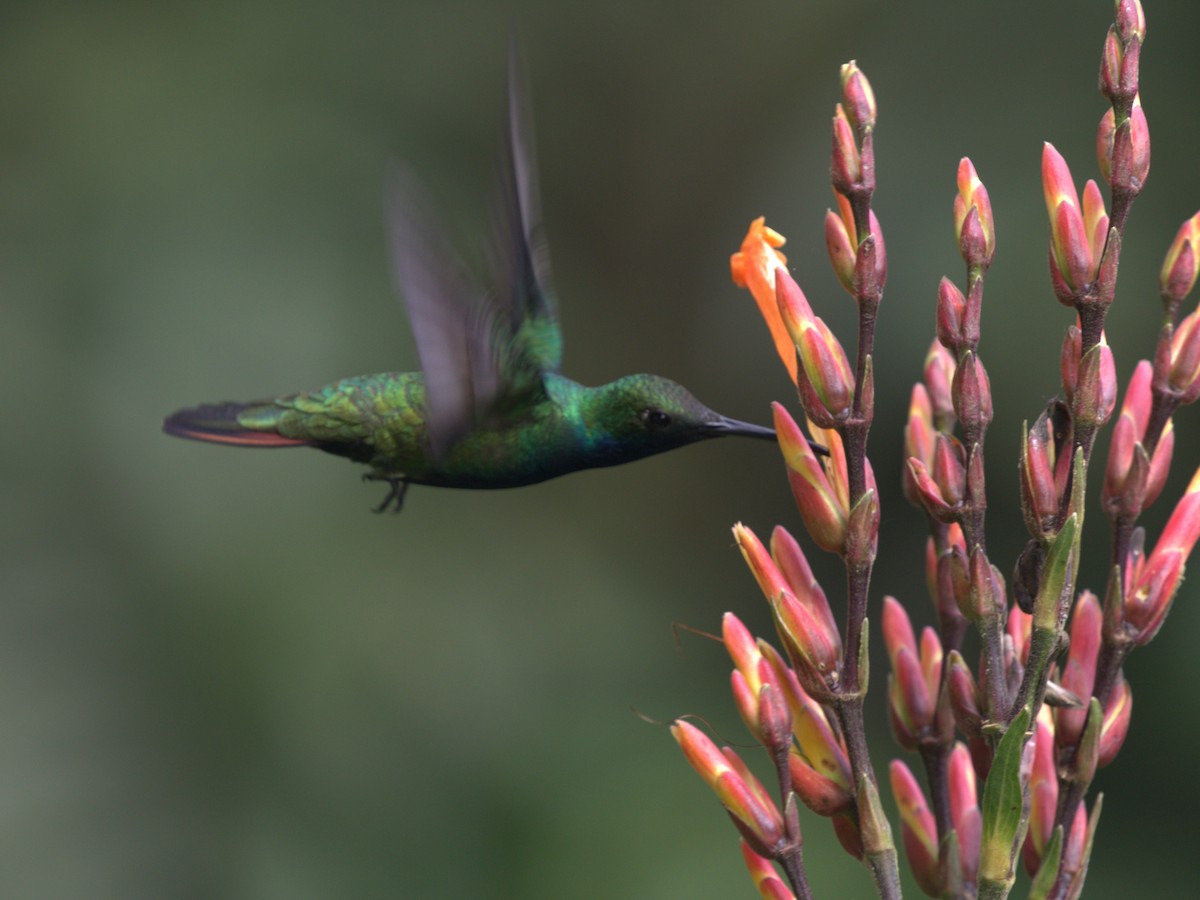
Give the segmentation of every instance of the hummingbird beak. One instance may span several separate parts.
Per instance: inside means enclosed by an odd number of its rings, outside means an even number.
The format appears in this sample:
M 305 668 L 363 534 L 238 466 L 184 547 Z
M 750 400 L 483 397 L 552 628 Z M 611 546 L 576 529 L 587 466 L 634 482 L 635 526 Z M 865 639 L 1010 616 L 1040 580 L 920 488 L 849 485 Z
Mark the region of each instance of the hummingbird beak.
M 708 429 L 715 436 L 736 435 L 771 440 L 776 440 L 776 433 L 774 429 L 721 416 L 708 425 Z M 817 456 L 830 456 L 827 448 L 810 440 L 808 445 Z
M 716 436 L 736 435 L 771 440 L 775 440 L 776 436 L 774 429 L 721 416 L 707 425 L 706 430 Z

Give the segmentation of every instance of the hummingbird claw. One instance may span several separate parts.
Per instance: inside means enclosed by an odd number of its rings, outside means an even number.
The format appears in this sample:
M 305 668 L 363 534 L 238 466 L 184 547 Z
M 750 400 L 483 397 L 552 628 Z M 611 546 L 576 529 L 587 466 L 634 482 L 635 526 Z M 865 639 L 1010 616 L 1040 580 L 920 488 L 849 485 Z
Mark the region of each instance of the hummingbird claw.
M 391 487 L 384 499 L 377 507 L 373 508 L 374 513 L 384 513 L 391 505 L 393 513 L 399 513 L 402 509 L 406 493 L 410 482 L 406 478 L 373 473 L 365 473 L 362 477 L 363 482 L 376 481 L 384 481 Z

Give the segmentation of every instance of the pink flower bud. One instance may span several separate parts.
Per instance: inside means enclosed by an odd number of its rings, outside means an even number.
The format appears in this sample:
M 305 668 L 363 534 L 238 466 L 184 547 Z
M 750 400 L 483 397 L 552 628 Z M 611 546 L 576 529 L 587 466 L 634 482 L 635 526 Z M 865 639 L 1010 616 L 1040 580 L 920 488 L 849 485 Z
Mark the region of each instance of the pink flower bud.
M 1197 212 L 1180 227 L 1165 257 L 1160 276 L 1160 289 L 1165 302 L 1177 305 L 1188 295 L 1195 285 L 1200 268 L 1200 212 Z
M 966 452 L 960 442 L 953 436 L 939 432 L 935 437 L 932 475 L 945 502 L 954 507 L 962 506 L 967 490 Z
M 1105 112 L 1098 127 L 1096 144 L 1098 165 L 1105 181 L 1116 188 L 1121 189 L 1136 196 L 1146 184 L 1150 166 L 1150 139 L 1147 119 L 1139 98 L 1135 97 L 1128 119 L 1118 128 L 1116 124 L 1114 109 L 1110 109 Z
M 824 592 L 816 580 L 799 544 L 791 534 L 780 525 L 773 530 L 770 542 L 771 555 L 797 598 L 808 607 L 830 633 L 838 633 L 837 624 Z
M 796 900 L 795 895 L 780 878 L 771 861 L 755 852 L 746 841 L 742 840 L 740 844 L 744 860 L 760 896 L 765 900 Z
M 1083 358 L 1079 360 L 1078 330 L 1073 328 L 1075 335 L 1069 334 L 1063 350 L 1063 367 L 1064 387 L 1076 423 L 1098 427 L 1106 423 L 1111 416 L 1116 404 L 1117 382 L 1114 362 L 1111 351 L 1102 332 L 1099 344 L 1091 348 Z
M 838 103 L 833 121 L 833 141 L 831 171 L 832 186 L 839 194 L 848 195 L 862 182 L 862 168 L 859 147 L 851 124 L 842 105 Z
M 947 764 L 947 773 L 952 821 L 959 841 L 960 864 L 963 882 L 967 884 L 975 884 L 979 859 L 982 831 L 982 820 L 977 798 L 976 777 L 970 754 L 966 746 L 960 742 L 954 745 Z
M 1169 421 L 1159 439 L 1152 459 L 1135 469 L 1136 454 L 1145 455 L 1141 442 L 1145 434 L 1152 406 L 1152 367 L 1148 361 L 1142 360 L 1138 364 L 1129 382 L 1120 414 L 1112 434 L 1102 495 L 1102 503 L 1109 517 L 1120 515 L 1135 517 L 1152 503 L 1161 492 L 1169 469 L 1174 443 L 1174 429 Z
M 969 350 L 962 358 L 956 370 L 952 387 L 952 397 L 956 414 L 965 427 L 974 428 L 982 432 L 992 420 L 993 412 L 989 378 L 983 365 L 974 352 Z
M 869 212 L 868 231 L 874 242 L 873 249 L 860 242 L 852 207 L 847 197 L 835 191 L 838 211 L 827 210 L 825 220 L 826 245 L 834 272 L 843 288 L 858 300 L 863 295 L 874 296 L 882 292 L 887 273 L 886 249 L 880 224 L 874 212 Z
M 1070 642 L 1067 659 L 1060 678 L 1061 686 L 1072 692 L 1086 703 L 1092 694 L 1101 639 L 1102 612 L 1096 596 L 1088 590 L 1078 596 L 1070 627 Z M 1079 742 L 1087 717 L 1088 709 L 1086 705 L 1079 709 L 1061 708 L 1055 711 L 1055 734 L 1057 745 L 1062 748 L 1073 747 Z
M 958 651 L 952 649 L 947 660 L 948 674 L 947 682 L 950 705 L 957 726 L 968 737 L 980 737 L 983 717 L 980 708 L 978 687 L 974 676 Z
M 969 266 L 977 266 L 985 270 L 991 264 L 995 250 L 995 233 L 992 209 L 986 188 L 981 182 L 971 161 L 964 157 L 960 162 L 957 175 L 958 193 L 954 202 L 955 233 L 962 255 Z M 974 210 L 976 214 L 973 227 L 968 227 L 969 213 Z
M 966 313 L 966 299 L 959 288 L 944 276 L 939 283 L 936 311 L 936 331 L 938 339 L 942 346 L 951 351 L 966 343 L 964 332 L 964 325 Z
M 905 428 L 905 447 L 906 457 L 915 458 L 924 465 L 927 470 L 933 465 L 932 459 L 937 432 L 934 427 L 932 410 L 928 393 L 923 385 L 918 383 L 913 386 L 910 403 L 908 422 Z M 920 506 L 921 502 L 918 495 L 915 481 L 906 463 L 903 469 L 903 486 L 906 499 L 914 505 Z
M 953 505 L 943 496 L 941 488 L 922 462 L 911 457 L 908 461 L 908 472 L 918 499 L 927 513 L 937 521 L 946 524 L 956 522 L 961 518 L 962 512 L 961 507 Z
M 891 785 L 901 817 L 902 825 L 902 837 L 907 857 L 914 876 L 919 886 L 927 895 L 936 897 L 941 895 L 941 878 L 938 872 L 938 838 L 935 820 L 927 805 L 924 795 L 911 771 L 902 761 L 893 760 L 889 768 Z
M 956 420 L 951 388 L 957 368 L 955 356 L 936 339 L 931 344 L 924 363 L 924 382 L 928 391 L 933 412 L 935 426 L 939 431 L 950 431 Z
M 1116 756 L 1123 744 L 1128 731 L 1131 716 L 1132 704 L 1131 690 L 1122 674 L 1111 691 L 1109 699 L 1104 711 L 1104 718 L 1101 730 L 1097 767 L 1103 767 L 1109 764 Z
M 855 377 L 845 353 L 837 339 L 820 318 L 814 315 L 798 285 L 785 268 L 776 270 L 776 295 L 782 320 L 795 345 L 800 361 L 799 381 L 807 383 L 818 404 L 816 408 L 811 408 L 812 398 L 806 403 L 806 395 L 802 390 L 801 399 L 808 415 L 818 421 L 829 420 L 840 421 L 848 417 L 852 409 L 855 387 Z
M 783 819 L 761 783 L 748 772 L 732 750 L 720 751 L 703 732 L 684 720 L 677 720 L 670 729 L 688 761 L 714 792 L 725 807 L 762 848 L 776 848 L 784 837 Z
M 1148 558 L 1137 560 L 1127 577 L 1129 582 L 1123 609 L 1124 624 L 1127 634 L 1138 645 L 1149 643 L 1160 629 L 1181 582 L 1185 562 L 1200 535 L 1200 470 L 1198 470 L 1168 521 L 1157 543 Z
M 907 749 L 915 749 L 923 741 L 936 741 L 940 736 L 937 732 L 935 720 L 942 668 L 942 651 L 940 643 L 932 629 L 924 629 L 919 651 L 906 611 L 893 597 L 884 597 L 883 632 L 893 673 L 889 686 L 889 706 L 893 725 L 898 741 Z
M 1106 36 L 1102 54 L 1099 82 L 1101 93 L 1111 102 L 1115 102 L 1120 92 L 1120 86 L 1122 63 L 1124 54 L 1121 40 L 1114 25 L 1110 27 Z
M 842 553 L 845 547 L 848 514 L 848 496 L 840 489 L 843 483 L 834 485 L 826 475 L 827 469 L 816 457 L 799 427 L 783 407 L 776 403 L 773 407 L 775 428 L 787 468 L 789 482 L 804 524 L 816 544 L 829 552 Z M 830 469 L 845 468 L 844 453 L 839 439 L 826 444 L 831 453 Z
M 1146 24 L 1144 12 L 1140 0 L 1120 0 L 1116 3 L 1115 24 L 1116 32 L 1122 41 L 1128 41 L 1135 37 L 1141 42 L 1144 42 L 1146 33 Z
M 1001 614 L 1005 605 L 1005 587 L 1003 577 L 997 568 L 989 562 L 981 547 L 977 546 L 971 552 L 969 558 L 969 567 L 970 587 L 967 597 L 966 608 L 959 606 L 964 615 L 973 622 L 986 621 Z
M 840 73 L 843 107 L 857 134 L 861 136 L 872 130 L 874 126 L 877 112 L 875 98 L 869 82 L 854 60 L 850 62 L 841 66 Z
M 1055 745 L 1053 730 L 1046 716 L 1040 716 L 1032 740 L 1034 751 L 1033 762 L 1029 782 L 1029 795 L 1030 807 L 1029 828 L 1023 850 L 1023 860 L 1027 872 L 1033 875 L 1041 864 L 1042 855 L 1053 833 L 1057 808 L 1058 788 L 1054 749 Z
M 1062 448 L 1060 437 L 1055 435 L 1047 412 L 1043 412 L 1026 433 L 1019 467 L 1022 509 L 1030 535 L 1040 540 L 1052 535 L 1059 511 L 1064 483 L 1059 480 L 1058 454 Z
M 1050 143 L 1044 145 L 1042 165 L 1043 186 L 1051 230 L 1051 274 L 1071 292 L 1081 291 L 1094 280 L 1107 233 L 1107 218 L 1099 191 L 1093 181 L 1086 187 L 1082 208 L 1066 161 Z
M 1200 397 L 1200 310 L 1187 316 L 1180 323 L 1173 334 L 1170 352 L 1170 366 L 1167 380 L 1170 389 L 1178 395 L 1182 404 L 1190 404 Z
M 827 209 L 825 217 L 825 235 L 827 251 L 834 271 L 839 282 L 845 290 L 852 293 L 856 254 L 855 241 L 847 230 L 846 223 L 837 213 Z

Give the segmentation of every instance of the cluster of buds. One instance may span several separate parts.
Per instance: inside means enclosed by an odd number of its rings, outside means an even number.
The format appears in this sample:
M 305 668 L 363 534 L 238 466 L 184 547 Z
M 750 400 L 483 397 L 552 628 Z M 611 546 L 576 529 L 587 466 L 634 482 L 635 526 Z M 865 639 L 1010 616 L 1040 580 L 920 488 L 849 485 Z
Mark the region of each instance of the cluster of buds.
M 901 815 L 903 843 L 918 886 L 929 896 L 967 896 L 964 886 L 975 884 L 979 862 L 982 820 L 977 798 L 976 775 L 970 755 L 964 743 L 956 743 L 950 752 L 946 766 L 951 828 L 947 834 L 940 836 L 935 820 L 917 780 L 907 765 L 896 759 L 890 765 L 891 786 Z
M 1112 591 L 1106 604 L 1104 629 L 1106 639 L 1115 645 L 1144 645 L 1153 638 L 1161 627 L 1182 581 L 1184 565 L 1200 536 L 1200 470 L 1196 471 L 1183 496 L 1177 504 L 1152 551 L 1146 557 L 1136 545 L 1126 559 L 1123 582 L 1119 591 Z
M 833 120 L 832 180 L 838 211 L 826 213 L 826 243 L 834 273 L 857 303 L 860 320 L 858 356 L 854 365 L 830 327 L 817 315 L 786 266 L 782 235 L 755 219 L 731 264 L 732 280 L 752 293 L 771 332 L 778 353 L 796 387 L 808 434 L 784 406 L 774 404 L 775 429 L 792 491 L 806 529 L 817 546 L 842 558 L 853 589 L 844 640 L 797 541 L 782 527 L 772 533 L 769 551 L 751 530 L 739 524 L 734 530 L 736 542 L 770 606 L 785 656 L 752 639 L 738 620 L 727 614 L 723 635 L 735 663 L 733 692 L 745 723 L 775 760 L 786 811 L 792 797 L 830 819 L 845 849 L 868 864 L 889 896 L 899 887 L 895 853 L 880 803 L 861 722 L 866 673 L 866 591 L 877 545 L 880 514 L 874 475 L 864 451 L 873 413 L 872 346 L 875 320 L 888 270 L 883 233 L 869 203 L 875 187 L 873 149 L 876 106 L 869 82 L 853 62 L 841 71 L 842 97 Z M 771 850 L 743 833 L 746 863 L 763 896 L 790 896 L 772 866 L 781 865 L 797 895 L 806 891 L 797 852 Z M 786 708 L 787 730 L 773 710 Z M 813 444 L 827 451 L 818 457 Z
M 1200 469 L 1150 552 L 1135 520 L 1162 492 L 1174 447 L 1173 412 L 1200 398 L 1200 310 L 1180 320 L 1179 309 L 1200 275 L 1200 212 L 1182 225 L 1163 263 L 1159 286 L 1166 314 L 1154 360 L 1137 364 L 1115 422 L 1101 501 L 1114 533 L 1105 600 L 1076 588 L 1089 463 L 1096 435 L 1116 411 L 1119 381 L 1103 323 L 1114 296 L 1125 221 L 1149 173 L 1149 134 L 1138 91 L 1138 67 L 1146 23 L 1138 0 L 1116 0 L 1115 22 L 1105 42 L 1100 81 L 1111 107 L 1100 121 L 1096 149 L 1103 179 L 1112 189 L 1108 209 L 1097 180 L 1078 190 L 1064 158 L 1047 142 L 1040 168 L 1048 216 L 1050 281 L 1055 298 L 1076 311 L 1059 358 L 1063 391 L 1024 432 L 1019 465 L 1021 506 L 1031 539 L 1013 569 L 1011 607 L 1006 580 L 985 550 L 984 440 L 993 415 L 990 379 L 978 354 L 984 279 L 995 259 L 996 233 L 990 196 L 970 159 L 960 160 L 953 210 L 955 239 L 966 267 L 965 288 L 944 277 L 937 290 L 936 335 L 911 398 L 905 433 L 904 493 L 930 524 L 924 569 L 938 624 L 917 633 L 903 605 L 886 596 L 880 618 L 890 669 L 887 706 L 897 743 L 921 757 L 928 793 L 904 762 L 891 763 L 891 786 L 901 812 L 903 843 L 918 883 L 931 896 L 1005 896 L 1019 855 L 1033 878 L 1035 896 L 1078 896 L 1100 807 L 1083 802 L 1096 772 L 1117 756 L 1131 723 L 1132 694 L 1122 666 L 1128 653 L 1157 635 L 1179 588 L 1185 562 L 1200 537 Z M 845 849 L 869 865 L 882 897 L 899 897 L 891 833 L 883 816 L 860 717 L 867 679 L 866 596 L 880 527 L 877 491 L 864 446 L 873 416 L 873 327 L 888 269 L 882 231 L 872 209 L 876 104 L 863 73 L 852 62 L 842 68 L 842 99 L 833 118 L 832 182 L 837 206 L 825 216 L 825 243 L 835 275 L 858 304 L 860 332 L 857 360 L 851 359 L 786 268 L 782 236 L 756 219 L 730 266 L 735 283 L 752 291 L 797 390 L 808 433 L 783 405 L 774 404 L 775 428 L 799 514 L 815 546 L 841 557 L 847 572 L 847 616 L 842 631 L 800 545 L 784 528 L 776 528 L 767 546 L 743 524 L 733 528 L 736 542 L 770 607 L 782 654 L 727 613 L 722 638 L 734 663 L 731 690 L 744 723 L 774 763 L 780 789 L 776 801 L 730 749 L 719 750 L 690 725 L 677 722 L 674 735 L 736 822 L 748 871 L 763 898 L 808 896 L 800 853 L 799 805 L 830 819 Z M 965 630 L 977 627 L 982 645 L 976 668 L 962 654 Z M 809 439 L 829 452 L 818 457 Z
M 826 700 L 837 688 L 841 666 L 842 644 L 833 615 L 825 596 L 797 542 L 784 528 L 778 527 L 773 531 L 770 554 L 752 530 L 739 523 L 733 530 L 736 542 L 771 607 L 779 637 L 806 691 Z M 734 653 L 735 663 L 740 658 Z
M 1139 97 L 1139 68 L 1141 47 L 1146 35 L 1145 17 L 1139 0 L 1117 0 L 1114 24 L 1110 27 L 1102 53 L 1099 82 L 1101 93 L 1110 101 L 1112 108 L 1105 113 L 1098 128 L 1097 153 L 1100 170 L 1113 189 L 1116 216 L 1122 228 L 1128 204 L 1140 193 L 1145 184 L 1150 164 L 1150 145 L 1148 128 Z

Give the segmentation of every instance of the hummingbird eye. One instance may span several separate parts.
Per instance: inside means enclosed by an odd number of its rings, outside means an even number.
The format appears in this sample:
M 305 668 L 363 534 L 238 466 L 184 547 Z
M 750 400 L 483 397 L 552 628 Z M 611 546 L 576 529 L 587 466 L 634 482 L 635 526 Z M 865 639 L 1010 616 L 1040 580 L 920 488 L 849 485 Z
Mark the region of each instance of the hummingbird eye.
M 664 429 L 670 426 L 671 422 L 671 416 L 658 408 L 650 407 L 641 412 L 640 417 L 643 425 L 649 430 L 655 431 Z

